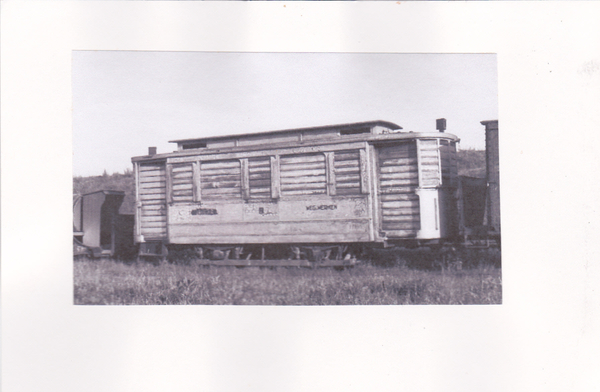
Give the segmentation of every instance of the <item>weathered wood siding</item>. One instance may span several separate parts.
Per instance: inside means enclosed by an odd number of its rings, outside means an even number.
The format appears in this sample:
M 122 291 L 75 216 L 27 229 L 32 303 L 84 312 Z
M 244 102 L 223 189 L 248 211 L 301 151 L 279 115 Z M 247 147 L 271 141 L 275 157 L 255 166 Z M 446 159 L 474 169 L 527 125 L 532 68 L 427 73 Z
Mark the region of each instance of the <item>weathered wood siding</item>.
M 139 167 L 138 180 L 139 178 L 138 200 L 141 204 L 141 215 L 140 220 L 141 234 L 147 239 L 162 239 L 167 237 L 167 219 L 166 202 L 167 180 L 165 163 L 141 163 Z
M 211 161 L 201 162 L 201 168 L 200 172 L 201 182 L 201 196 L 202 200 L 219 199 L 241 199 L 242 195 L 241 188 L 241 164 L 240 160 L 225 160 L 221 161 Z
M 271 200 L 246 202 L 242 200 L 205 201 L 200 205 L 185 203 L 171 205 L 169 209 L 169 239 L 171 243 L 225 244 L 238 243 L 299 243 L 322 242 L 357 242 L 370 241 L 370 212 L 366 197 L 360 196 L 339 198 L 326 196 L 320 196 L 303 199 Z
M 171 171 L 173 198 L 168 200 L 169 243 L 223 244 L 228 243 L 296 243 L 319 242 L 360 242 L 373 240 L 372 217 L 373 211 L 369 208 L 365 151 L 358 148 L 311 153 L 277 153 L 223 160 L 215 156 L 210 160 L 200 156 L 191 162 L 167 164 Z M 195 200 L 193 190 L 196 183 L 201 190 L 200 200 Z M 194 175 L 194 165 L 198 161 L 198 173 Z
M 361 178 L 360 155 L 360 150 L 351 150 L 349 151 L 336 151 L 334 157 L 334 165 L 336 194 L 339 195 L 344 195 L 361 194 Z
M 282 196 L 311 195 L 324 195 L 327 191 L 327 179 L 325 155 L 321 153 L 315 154 L 306 154 L 284 155 L 280 156 L 280 170 L 281 192 Z
M 172 182 L 172 195 L 171 200 L 174 202 L 189 202 L 193 201 L 193 171 L 192 164 L 177 164 L 172 166 L 172 176 L 171 174 Z
M 379 169 L 379 196 L 381 211 L 381 228 L 391 236 L 404 236 L 409 237 L 414 236 L 420 227 L 419 206 L 419 198 L 415 191 L 419 185 L 419 176 L 416 143 L 412 141 L 378 149 Z
M 417 142 L 419 151 L 420 181 L 420 186 L 424 188 L 431 187 L 438 187 L 441 183 L 440 160 L 438 144 L 438 139 L 428 140 L 422 140 L 422 139 Z
M 248 183 L 249 187 L 249 198 L 254 199 L 271 198 L 271 158 L 267 156 L 265 157 L 261 157 L 248 159 L 248 175 L 249 179 Z
M 458 185 L 457 181 L 458 175 L 456 151 L 456 143 L 445 140 L 440 140 L 440 154 L 441 158 L 442 178 L 442 185 L 455 187 Z

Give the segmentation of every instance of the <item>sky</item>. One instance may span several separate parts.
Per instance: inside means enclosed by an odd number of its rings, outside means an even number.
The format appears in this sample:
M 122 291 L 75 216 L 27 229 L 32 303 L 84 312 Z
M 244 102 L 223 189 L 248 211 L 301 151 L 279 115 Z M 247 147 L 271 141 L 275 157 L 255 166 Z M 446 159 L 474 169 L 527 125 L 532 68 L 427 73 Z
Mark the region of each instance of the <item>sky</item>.
M 132 168 L 131 157 L 145 155 L 151 145 L 157 147 L 159 153 L 175 151 L 176 147 L 170 140 L 248 133 L 377 120 L 389 121 L 402 126 L 404 131 L 435 132 L 435 119 L 447 118 L 447 131 L 461 138 L 460 148 L 485 148 L 484 128 L 480 121 L 498 119 L 497 58 L 494 54 L 273 53 L 96 51 L 74 51 L 72 64 L 73 114 L 73 175 L 78 176 L 101 175 L 105 170 L 110 174 Z

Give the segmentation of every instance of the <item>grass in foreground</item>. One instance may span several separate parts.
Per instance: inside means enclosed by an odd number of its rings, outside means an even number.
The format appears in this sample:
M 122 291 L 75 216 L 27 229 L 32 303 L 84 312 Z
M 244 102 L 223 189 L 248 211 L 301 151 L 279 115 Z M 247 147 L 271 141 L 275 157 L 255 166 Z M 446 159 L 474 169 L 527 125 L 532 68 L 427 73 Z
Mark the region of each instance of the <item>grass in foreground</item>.
M 147 305 L 170 304 L 259 305 L 383 305 L 406 304 L 500 304 L 502 300 L 501 279 L 501 270 L 488 264 L 464 270 L 419 270 L 396 265 L 383 267 L 364 264 L 342 271 L 330 269 L 278 268 L 273 269 L 253 267 L 241 268 L 168 264 L 156 266 L 148 263 L 132 264 L 104 260 L 100 261 L 83 260 L 74 262 L 74 303 L 80 305 Z

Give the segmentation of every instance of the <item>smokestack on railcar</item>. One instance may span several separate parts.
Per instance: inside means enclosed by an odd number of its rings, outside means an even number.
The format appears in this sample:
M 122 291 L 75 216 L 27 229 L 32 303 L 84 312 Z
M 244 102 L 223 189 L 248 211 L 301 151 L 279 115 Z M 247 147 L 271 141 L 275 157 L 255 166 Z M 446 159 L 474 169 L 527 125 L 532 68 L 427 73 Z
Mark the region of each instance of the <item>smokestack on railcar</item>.
M 436 120 L 436 129 L 440 132 L 444 132 L 446 129 L 446 120 L 445 118 L 441 118 Z
M 499 150 L 498 127 L 498 120 L 491 121 L 482 121 L 481 124 L 485 126 L 486 138 L 486 171 L 487 193 L 487 199 L 485 215 L 485 224 L 491 230 L 491 234 L 500 235 L 500 201 L 499 178 Z

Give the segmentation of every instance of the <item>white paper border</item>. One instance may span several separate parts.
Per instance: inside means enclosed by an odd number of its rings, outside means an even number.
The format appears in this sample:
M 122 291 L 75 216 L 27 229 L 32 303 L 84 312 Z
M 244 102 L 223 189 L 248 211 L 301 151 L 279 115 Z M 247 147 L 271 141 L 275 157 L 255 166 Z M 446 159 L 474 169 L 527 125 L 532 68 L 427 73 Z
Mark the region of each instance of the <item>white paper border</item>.
M 2 381 L 3 391 L 237 391 L 376 390 L 465 391 L 596 390 L 600 384 L 598 373 L 599 324 L 598 217 L 598 110 L 600 98 L 599 2 L 363 2 L 306 3 L 302 2 L 6 2 L 2 3 Z M 464 53 L 498 53 L 502 192 L 504 305 L 489 306 L 312 307 L 72 307 L 71 219 L 71 179 L 70 54 L 72 50 L 302 51 Z

